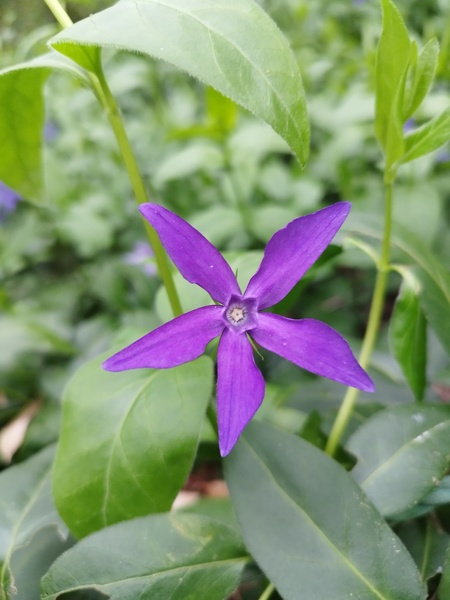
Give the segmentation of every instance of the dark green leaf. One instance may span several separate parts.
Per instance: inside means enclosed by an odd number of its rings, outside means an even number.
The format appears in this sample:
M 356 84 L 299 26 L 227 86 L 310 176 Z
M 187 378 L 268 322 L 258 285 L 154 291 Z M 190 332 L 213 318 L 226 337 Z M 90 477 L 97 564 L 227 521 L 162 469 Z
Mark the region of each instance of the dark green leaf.
M 22 600 L 32 600 L 38 597 L 38 582 L 57 554 L 63 550 L 67 531 L 54 507 L 51 494 L 51 481 L 50 477 L 54 453 L 54 447 L 49 447 L 25 462 L 9 468 L 0 474 L 0 596 L 2 600 L 12 597 Z M 36 552 L 36 540 L 40 540 L 39 552 Z M 35 549 L 34 554 L 29 552 L 30 547 Z
M 445 600 L 446 598 L 450 598 L 450 544 L 447 549 L 445 561 L 443 571 L 442 577 L 439 588 L 439 597 L 441 600 Z
M 358 458 L 357 465 L 351 473 L 383 515 L 390 516 L 403 512 L 415 505 L 439 483 L 448 468 L 450 457 L 450 407 L 427 405 L 405 405 L 387 409 L 374 415 L 350 437 L 346 448 Z
M 114 525 L 92 535 L 83 540 L 57 560 L 42 581 L 42 600 L 56 600 L 61 593 L 92 588 L 103 593 L 112 600 L 160 600 L 223 600 L 236 588 L 242 570 L 249 559 L 236 532 L 209 518 L 179 513 L 154 515 Z
M 436 150 L 450 140 L 450 108 L 446 108 L 442 113 L 411 133 L 405 137 L 405 152 L 400 162 L 406 163 Z
M 395 304 L 389 327 L 390 344 L 394 355 L 402 369 L 403 373 L 415 396 L 418 401 L 423 400 L 426 378 L 427 341 L 426 334 L 426 322 L 419 303 L 418 292 L 419 286 L 407 270 L 408 276 L 403 281 L 399 294 Z
M 425 581 L 437 573 L 441 571 L 445 558 L 446 550 L 450 542 L 450 536 L 440 528 L 438 528 L 436 523 L 431 518 L 410 521 L 401 525 L 397 532 L 414 559 L 420 571 L 422 579 Z
M 274 23 L 253 0 L 228 0 L 225 4 L 219 0 L 143 0 L 122 0 L 112 7 L 78 23 L 57 35 L 52 41 L 53 48 L 79 61 L 80 47 L 97 46 L 140 52 L 164 60 L 189 73 L 264 120 L 289 143 L 301 164 L 305 164 L 309 150 L 309 128 L 303 86 L 297 62 L 286 40 Z
M 62 428 L 54 472 L 54 494 L 57 507 L 69 527 L 76 536 L 83 536 L 115 522 L 169 509 L 190 470 L 195 454 L 207 404 L 211 393 L 213 372 L 211 360 L 205 356 L 195 361 L 173 369 L 163 370 L 141 370 L 113 373 L 103 371 L 98 358 L 83 366 L 69 382 L 64 395 Z
M 403 133 L 402 128 L 404 120 L 403 115 L 404 91 L 411 53 L 411 44 L 406 26 L 399 12 L 391 0 L 381 0 L 383 12 L 383 20 L 382 31 L 377 50 L 376 61 L 376 113 L 375 130 L 377 138 L 384 152 L 388 168 L 403 155 Z
M 0 165 L 0 179 L 26 199 L 34 201 L 42 201 L 43 194 L 42 155 L 42 142 L 44 122 L 44 107 L 42 91 L 45 82 L 53 69 L 62 69 L 83 78 L 83 71 L 69 59 L 52 52 L 29 62 L 20 64 L 0 72 L 0 143 L 2 150 Z
M 225 472 L 232 500 L 247 544 L 252 554 L 285 600 L 297 600 L 301 597 L 319 600 L 362 598 L 369 600 L 423 600 L 423 588 L 415 565 L 402 545 L 348 474 L 334 461 L 319 450 L 299 438 L 252 421 L 225 463 Z
M 426 317 L 438 338 L 450 357 L 450 299 L 445 296 L 443 291 L 427 273 L 424 269 L 416 269 L 415 274 L 420 282 L 419 300 Z M 450 281 L 450 275 L 446 278 Z

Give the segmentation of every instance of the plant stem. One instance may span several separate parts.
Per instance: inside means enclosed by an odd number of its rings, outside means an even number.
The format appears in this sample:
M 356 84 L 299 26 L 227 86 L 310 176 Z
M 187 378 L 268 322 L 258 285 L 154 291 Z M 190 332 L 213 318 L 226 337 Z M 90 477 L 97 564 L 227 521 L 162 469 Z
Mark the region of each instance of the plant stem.
M 392 222 L 392 183 L 385 183 L 385 212 L 384 231 L 380 259 L 377 268 L 377 274 L 366 331 L 359 359 L 360 364 L 364 370 L 368 367 L 373 350 L 380 325 L 386 290 L 389 269 Z M 325 450 L 329 455 L 333 456 L 341 440 L 352 414 L 360 390 L 354 388 L 348 388 L 332 428 Z
M 107 84 L 100 61 L 99 60 L 95 73 L 88 73 L 93 91 L 105 111 L 116 138 L 122 158 L 129 176 L 134 193 L 138 204 L 148 202 L 148 196 L 133 152 L 126 132 L 123 123 L 118 106 Z M 176 288 L 174 284 L 166 253 L 155 230 L 145 220 L 145 227 L 149 241 L 154 253 L 158 272 L 166 289 L 174 316 L 178 316 L 183 312 Z M 71 26 L 73 23 L 58 0 L 44 0 L 60 25 L 64 28 Z
M 47 5 L 57 21 L 61 26 L 64 29 L 73 25 L 73 23 L 69 16 L 62 6 L 58 0 L 44 0 Z
M 275 586 L 271 583 L 270 583 L 260 596 L 259 600 L 269 600 L 270 597 L 275 590 Z

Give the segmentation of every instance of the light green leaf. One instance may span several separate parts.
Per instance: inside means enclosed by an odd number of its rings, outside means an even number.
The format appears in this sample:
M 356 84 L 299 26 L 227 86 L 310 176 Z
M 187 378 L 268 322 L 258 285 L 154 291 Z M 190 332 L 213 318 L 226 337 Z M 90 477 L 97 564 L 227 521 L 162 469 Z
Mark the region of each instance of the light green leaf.
M 334 461 L 316 448 L 299 438 L 252 421 L 225 462 L 225 473 L 234 507 L 243 531 L 244 539 L 254 557 L 285 600 L 297 600 L 301 597 L 322 600 L 357 598 L 368 600 L 423 600 L 424 592 L 416 566 L 400 542 L 348 474 Z
M 159 371 L 147 369 L 115 373 L 103 372 L 99 358 L 88 363 L 77 372 L 69 383 L 64 394 L 62 428 L 55 466 L 53 484 L 56 506 L 75 536 L 83 536 L 115 522 L 169 509 L 176 495 L 186 479 L 194 458 L 207 404 L 211 393 L 213 376 L 212 361 L 205 356 L 197 360 L 173 369 Z
M 42 600 L 56 600 L 62 593 L 93 588 L 112 600 L 162 599 L 179 600 L 223 600 L 237 587 L 242 570 L 249 558 L 237 534 L 222 524 L 209 518 L 179 513 L 154 515 L 114 525 L 87 537 L 57 560 L 42 581 Z
M 450 460 L 450 407 L 427 405 L 405 405 L 387 409 L 378 413 L 368 420 L 349 438 L 347 449 L 357 457 L 359 461 L 351 473 L 382 514 L 388 516 L 403 512 L 414 506 L 439 483 L 447 470 Z
M 412 47 L 405 24 L 399 12 L 391 0 L 381 0 L 383 12 L 383 20 L 382 31 L 377 50 L 376 59 L 376 111 L 375 132 L 378 140 L 385 154 L 386 163 L 388 168 L 403 155 L 403 107 L 406 78 L 412 51 Z
M 55 448 L 50 447 L 17 466 L 10 467 L 0 475 L 0 600 L 7 600 L 12 597 L 22 600 L 33 600 L 38 597 L 38 583 L 40 578 L 46 571 L 57 553 L 65 549 L 66 528 L 57 513 L 52 501 L 50 476 Z M 34 543 L 37 538 L 42 542 L 38 553 L 31 554 L 24 549 L 31 544 L 36 549 Z M 27 557 L 27 565 L 24 565 L 25 553 Z
M 400 366 L 406 379 L 418 401 L 423 399 L 426 381 L 427 338 L 426 333 L 426 321 L 420 306 L 418 294 L 420 286 L 409 271 L 405 270 L 407 275 L 404 279 L 397 299 L 395 303 L 389 326 L 389 335 L 392 351 Z
M 413 69 L 413 75 L 411 88 L 405 95 L 405 107 L 403 117 L 406 120 L 412 116 L 419 107 L 429 90 L 435 76 L 439 53 L 439 43 L 436 38 L 432 38 L 427 43 L 420 53 L 416 64 Z
M 301 164 L 305 164 L 309 150 L 309 130 L 303 86 L 297 62 L 286 40 L 276 25 L 254 0 L 174 0 L 122 0 L 113 6 L 86 19 L 63 31 L 51 40 L 52 47 L 78 61 L 81 46 L 97 46 L 139 52 L 164 60 L 187 72 L 264 120 L 288 142 Z
M 401 159 L 401 163 L 405 163 L 418 158 L 436 150 L 450 140 L 450 108 L 446 108 L 442 113 L 411 133 L 405 137 L 405 152 Z
M 0 180 L 6 184 L 28 200 L 39 202 L 43 201 L 42 143 L 44 120 L 44 106 L 42 90 L 45 82 L 53 69 L 61 69 L 83 78 L 83 72 L 76 64 L 64 57 L 53 52 L 35 59 L 29 62 L 20 64 L 0 72 L 0 145 L 2 149 L 0 164 Z

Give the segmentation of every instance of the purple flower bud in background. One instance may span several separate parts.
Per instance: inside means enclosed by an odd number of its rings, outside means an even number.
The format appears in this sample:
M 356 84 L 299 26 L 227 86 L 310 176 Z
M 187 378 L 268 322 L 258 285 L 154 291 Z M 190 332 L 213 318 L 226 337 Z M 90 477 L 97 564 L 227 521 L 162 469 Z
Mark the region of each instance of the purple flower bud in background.
M 49 142 L 53 141 L 57 136 L 59 132 L 59 129 L 57 125 L 53 121 L 49 120 L 45 122 L 43 134 L 46 141 Z
M 2 222 L 6 219 L 7 215 L 15 211 L 17 204 L 20 199 L 20 195 L 1 181 L 0 182 L 0 222 Z
M 410 118 L 404 123 L 403 128 L 403 133 L 406 134 L 407 134 L 414 130 L 415 126 L 416 128 L 416 123 L 414 119 L 412 118 Z
M 142 241 L 137 241 L 132 250 L 124 255 L 124 261 L 126 264 L 139 266 L 146 275 L 152 276 L 156 274 L 156 267 L 153 261 L 154 255 L 152 250 L 149 244 Z

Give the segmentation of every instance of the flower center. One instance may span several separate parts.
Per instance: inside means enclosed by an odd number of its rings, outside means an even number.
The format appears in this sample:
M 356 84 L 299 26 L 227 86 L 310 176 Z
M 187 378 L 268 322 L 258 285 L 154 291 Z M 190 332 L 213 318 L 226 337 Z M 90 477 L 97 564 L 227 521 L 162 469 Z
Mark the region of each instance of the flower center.
M 228 319 L 230 323 L 235 324 L 242 324 L 246 317 L 247 312 L 244 306 L 240 306 L 234 305 L 236 306 L 229 307 L 226 314 Z
M 257 300 L 253 298 L 244 298 L 241 296 L 233 295 L 224 310 L 223 317 L 229 328 L 238 333 L 253 329 L 256 325 L 257 315 Z

